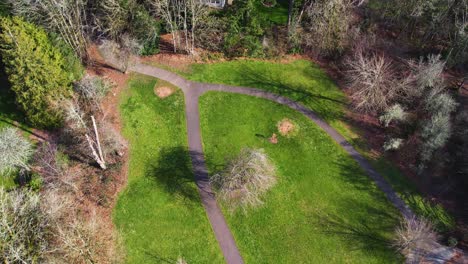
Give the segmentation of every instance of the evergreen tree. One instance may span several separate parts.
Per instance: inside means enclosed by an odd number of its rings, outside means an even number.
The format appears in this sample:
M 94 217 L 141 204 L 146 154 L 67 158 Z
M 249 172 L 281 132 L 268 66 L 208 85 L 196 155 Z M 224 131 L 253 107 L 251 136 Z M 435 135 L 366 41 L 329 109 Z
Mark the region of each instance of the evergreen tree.
M 0 19 L 0 52 L 11 87 L 16 95 L 16 101 L 20 109 L 23 110 L 32 125 L 40 127 L 56 127 L 60 125 L 62 120 L 61 112 L 55 105 L 60 98 L 70 96 L 71 92 L 72 77 L 65 71 L 66 67 L 64 58 L 58 49 L 53 46 L 44 30 L 17 17 Z

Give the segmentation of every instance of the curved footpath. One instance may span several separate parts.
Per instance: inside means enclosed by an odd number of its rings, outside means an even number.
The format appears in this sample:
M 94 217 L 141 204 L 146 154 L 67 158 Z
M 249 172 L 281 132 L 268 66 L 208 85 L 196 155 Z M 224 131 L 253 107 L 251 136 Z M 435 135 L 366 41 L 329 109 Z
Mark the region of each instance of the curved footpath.
M 188 140 L 190 157 L 192 161 L 196 184 L 197 184 L 203 205 L 205 209 L 225 259 L 228 264 L 235 264 L 244 263 L 222 213 L 218 206 L 215 198 L 209 183 L 209 178 L 204 159 L 201 139 L 199 109 L 198 104 L 200 95 L 207 91 L 219 91 L 243 94 L 264 98 L 287 106 L 300 112 L 306 116 L 324 130 L 331 138 L 345 149 L 359 164 L 375 183 L 385 194 L 388 199 L 401 213 L 406 218 L 411 218 L 415 216 L 411 210 L 395 192 L 385 179 L 379 173 L 375 171 L 367 160 L 354 149 L 350 143 L 333 128 L 320 118 L 313 111 L 290 99 L 276 94 L 261 90 L 252 88 L 213 84 L 200 83 L 187 80 L 176 74 L 156 67 L 140 64 L 131 67 L 131 71 L 155 77 L 168 82 L 182 89 L 185 96 Z

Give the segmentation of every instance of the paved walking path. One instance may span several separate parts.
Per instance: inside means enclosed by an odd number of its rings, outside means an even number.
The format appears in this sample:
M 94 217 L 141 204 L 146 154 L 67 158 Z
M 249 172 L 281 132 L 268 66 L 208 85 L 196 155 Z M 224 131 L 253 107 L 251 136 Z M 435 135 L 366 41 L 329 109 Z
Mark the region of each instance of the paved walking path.
M 302 113 L 319 126 L 335 141 L 345 149 L 359 164 L 366 172 L 376 184 L 385 194 L 390 202 L 398 209 L 404 217 L 409 218 L 415 217 L 410 208 L 400 199 L 385 179 L 377 172 L 372 167 L 368 161 L 353 148 L 351 144 L 344 139 L 338 132 L 319 117 L 311 110 L 292 100 L 282 96 L 262 90 L 251 88 L 225 85 L 200 83 L 187 80 L 176 74 L 156 67 L 140 64 L 131 67 L 131 71 L 151 76 L 164 80 L 182 89 L 185 96 L 187 127 L 189 150 L 194 170 L 196 183 L 199 189 L 202 202 L 222 251 L 225 258 L 228 264 L 235 264 L 244 263 L 222 213 L 218 206 L 209 184 L 208 175 L 204 159 L 201 139 L 199 110 L 198 107 L 199 96 L 207 91 L 219 91 L 243 94 L 264 98 L 285 105 Z

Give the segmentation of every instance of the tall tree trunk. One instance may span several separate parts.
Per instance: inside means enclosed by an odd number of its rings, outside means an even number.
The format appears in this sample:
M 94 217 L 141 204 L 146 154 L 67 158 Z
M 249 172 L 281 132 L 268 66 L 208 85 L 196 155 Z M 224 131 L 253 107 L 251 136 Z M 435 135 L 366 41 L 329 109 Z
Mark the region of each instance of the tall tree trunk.
M 288 15 L 288 29 L 290 28 L 292 21 L 293 12 L 294 4 L 294 0 L 289 0 Z

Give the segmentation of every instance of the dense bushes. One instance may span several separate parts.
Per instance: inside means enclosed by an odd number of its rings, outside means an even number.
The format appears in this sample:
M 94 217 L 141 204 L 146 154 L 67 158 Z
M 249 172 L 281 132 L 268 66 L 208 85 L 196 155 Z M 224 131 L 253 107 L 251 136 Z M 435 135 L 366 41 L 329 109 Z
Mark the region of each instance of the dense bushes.
M 336 55 L 342 53 L 346 47 L 349 41 L 352 12 L 352 2 L 348 0 L 320 0 L 318 1 L 312 1 L 313 3 L 305 11 L 306 16 L 304 20 L 304 26 L 305 34 L 303 34 L 303 38 L 305 45 L 312 49 L 319 54 L 332 55 Z
M 246 56 L 259 57 L 263 56 L 262 37 L 265 35 L 266 19 L 257 9 L 256 1 L 250 0 L 239 0 L 234 2 L 233 8 L 229 10 L 226 35 L 224 46 L 225 51 L 228 56 Z
M 149 55 L 157 53 L 159 50 L 159 37 L 160 27 L 159 23 L 149 12 L 144 6 L 135 0 L 106 0 L 97 2 L 93 8 L 97 18 L 96 22 L 100 32 L 116 41 L 120 40 L 122 36 L 127 35 L 136 40 L 140 47 L 138 53 L 142 55 Z

